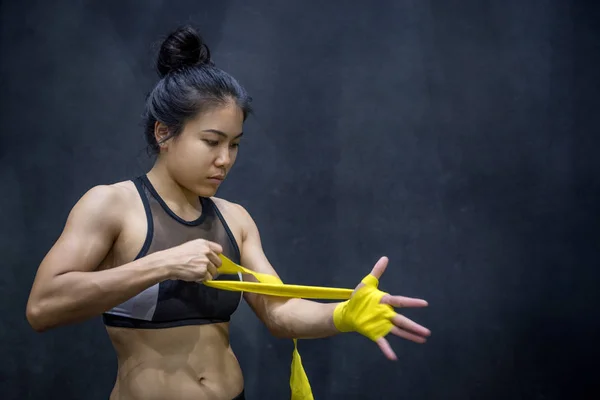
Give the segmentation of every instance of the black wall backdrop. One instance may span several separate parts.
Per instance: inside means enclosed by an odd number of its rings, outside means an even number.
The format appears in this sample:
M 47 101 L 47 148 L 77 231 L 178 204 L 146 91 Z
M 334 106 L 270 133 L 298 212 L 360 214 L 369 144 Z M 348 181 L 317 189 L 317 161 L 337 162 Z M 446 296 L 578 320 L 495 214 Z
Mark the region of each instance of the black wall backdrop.
M 25 322 L 25 304 L 37 266 L 58 235 L 73 204 L 91 186 L 128 179 L 147 170 L 153 161 L 146 153 L 140 119 L 144 98 L 157 79 L 153 69 L 154 49 L 166 33 L 184 22 L 196 25 L 208 41 L 217 65 L 236 76 L 252 94 L 257 114 L 249 119 L 238 163 L 218 195 L 244 205 L 257 220 L 268 256 L 286 282 L 353 288 L 382 254 L 391 259 L 381 284 L 382 290 L 428 299 L 431 307 L 406 313 L 433 331 L 425 346 L 391 338 L 401 361 L 387 362 L 375 344 L 356 334 L 299 343 L 316 399 L 598 399 L 598 319 L 599 171 L 598 150 L 600 67 L 600 5 L 592 1 L 283 1 L 124 1 L 2 1 L 0 5 L 0 97 L 1 273 L 0 390 L 3 399 L 107 399 L 116 373 L 116 359 L 99 318 L 38 335 Z M 272 338 L 244 303 L 232 322 L 232 343 L 243 367 L 249 399 L 287 399 L 291 341 Z

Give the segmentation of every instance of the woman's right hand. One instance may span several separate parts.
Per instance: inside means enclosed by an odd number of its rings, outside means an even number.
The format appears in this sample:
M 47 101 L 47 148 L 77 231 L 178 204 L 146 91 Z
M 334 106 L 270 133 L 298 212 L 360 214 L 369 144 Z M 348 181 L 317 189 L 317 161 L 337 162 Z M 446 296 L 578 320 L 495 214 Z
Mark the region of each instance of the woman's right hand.
M 214 279 L 217 275 L 217 268 L 221 266 L 221 259 L 217 256 L 223 251 L 221 246 L 217 243 L 201 239 L 190 241 L 169 249 L 162 251 L 160 255 L 165 261 L 169 268 L 170 274 L 170 279 L 174 279 L 192 282 L 199 282 Z

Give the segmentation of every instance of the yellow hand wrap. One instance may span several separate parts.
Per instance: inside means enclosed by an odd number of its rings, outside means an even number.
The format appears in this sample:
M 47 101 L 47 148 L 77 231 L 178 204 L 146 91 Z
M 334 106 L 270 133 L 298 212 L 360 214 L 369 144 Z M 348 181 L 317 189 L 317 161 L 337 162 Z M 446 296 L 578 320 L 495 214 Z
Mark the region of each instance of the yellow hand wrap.
M 213 280 L 202 282 L 207 286 L 219 289 L 233 291 L 241 291 L 282 297 L 326 299 L 337 300 L 347 300 L 337 306 L 334 312 L 334 322 L 338 330 L 343 332 L 356 331 L 374 340 L 388 333 L 392 326 L 389 320 L 395 314 L 391 306 L 379 304 L 380 299 L 386 294 L 376 289 L 378 282 L 376 278 L 370 275 L 365 277 L 362 282 L 366 285 L 355 292 L 351 289 L 322 287 L 284 284 L 280 279 L 274 276 L 255 272 L 238 265 L 223 255 L 219 255 L 223 263 L 218 269 L 218 274 L 234 274 L 241 273 L 253 275 L 260 283 L 248 282 Z M 301 358 L 297 348 L 297 339 L 293 339 L 294 347 L 292 358 L 290 384 L 291 392 L 291 400 L 314 400 L 310 384 L 302 364 Z
M 338 304 L 334 310 L 333 318 L 335 326 L 342 332 L 356 331 L 374 341 L 388 334 L 393 326 L 391 320 L 396 314 L 392 306 L 385 304 L 379 304 L 382 297 L 387 294 L 377 289 L 379 283 L 377 278 L 372 275 L 368 275 L 362 280 L 363 286 L 357 290 L 351 299 Z

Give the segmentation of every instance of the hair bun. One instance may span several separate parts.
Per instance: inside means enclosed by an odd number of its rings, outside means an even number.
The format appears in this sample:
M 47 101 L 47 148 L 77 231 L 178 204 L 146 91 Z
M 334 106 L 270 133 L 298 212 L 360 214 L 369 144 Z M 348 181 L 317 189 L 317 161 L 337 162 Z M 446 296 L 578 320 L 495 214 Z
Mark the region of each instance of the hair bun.
M 161 78 L 171 72 L 186 67 L 207 64 L 213 65 L 211 58 L 209 49 L 198 32 L 190 26 L 183 26 L 170 33 L 163 42 L 159 51 L 156 68 Z

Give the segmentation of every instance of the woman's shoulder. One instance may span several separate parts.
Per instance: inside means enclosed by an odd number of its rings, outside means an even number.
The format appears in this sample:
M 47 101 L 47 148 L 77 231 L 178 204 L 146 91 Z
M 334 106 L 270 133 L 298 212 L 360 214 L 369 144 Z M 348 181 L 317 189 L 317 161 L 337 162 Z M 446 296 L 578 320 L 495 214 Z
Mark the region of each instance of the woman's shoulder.
M 240 228 L 244 232 L 253 227 L 254 222 L 250 214 L 245 207 L 240 204 L 218 197 L 212 197 L 210 198 L 230 225 L 234 225 L 236 228 Z
M 132 181 L 120 181 L 119 182 L 98 184 L 91 187 L 81 196 L 73 207 L 72 212 L 86 213 L 100 217 L 105 216 L 117 216 L 128 210 L 128 208 L 136 202 L 137 190 Z
M 209 198 L 226 218 L 227 216 L 236 220 L 239 220 L 240 218 L 244 218 L 244 214 L 248 214 L 244 207 L 239 204 L 223 198 L 219 197 L 213 197 L 215 196 Z
M 88 189 L 81 197 L 80 201 L 90 202 L 99 205 L 123 205 L 127 202 L 132 200 L 137 193 L 137 190 L 133 182 L 128 180 L 129 181 L 122 181 L 111 183 L 107 183 L 97 184 Z

